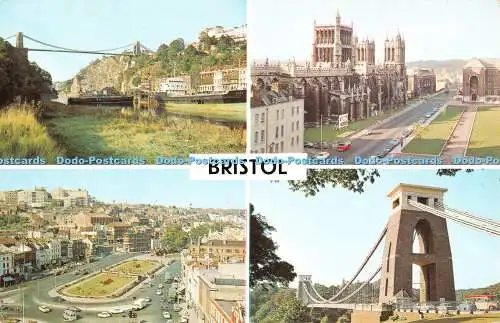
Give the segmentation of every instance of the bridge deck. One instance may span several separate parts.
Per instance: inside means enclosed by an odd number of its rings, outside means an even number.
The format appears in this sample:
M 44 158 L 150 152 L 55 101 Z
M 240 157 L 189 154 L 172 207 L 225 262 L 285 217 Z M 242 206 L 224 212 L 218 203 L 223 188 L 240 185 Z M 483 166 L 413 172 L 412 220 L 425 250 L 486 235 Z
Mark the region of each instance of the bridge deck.
M 344 309 L 358 310 L 367 311 L 384 311 L 390 309 L 392 309 L 392 306 L 385 304 L 355 304 L 349 303 L 341 304 L 343 303 L 336 304 L 326 303 L 322 304 L 320 303 L 318 304 L 314 303 L 316 304 L 312 304 L 306 305 L 310 308 L 321 308 Z

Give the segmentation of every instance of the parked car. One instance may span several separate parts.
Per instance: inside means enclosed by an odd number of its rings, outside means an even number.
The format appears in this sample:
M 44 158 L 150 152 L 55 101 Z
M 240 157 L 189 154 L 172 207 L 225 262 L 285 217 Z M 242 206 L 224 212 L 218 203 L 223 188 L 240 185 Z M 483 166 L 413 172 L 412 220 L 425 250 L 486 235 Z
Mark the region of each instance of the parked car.
M 343 141 L 345 142 L 341 142 L 337 143 L 337 151 L 342 152 L 346 151 L 350 149 L 351 149 L 352 145 L 350 141 Z
M 443 303 L 439 305 L 437 309 L 438 309 L 439 312 L 445 312 L 452 311 L 456 310 L 456 306 L 454 304 L 450 303 Z
M 157 290 L 156 293 L 156 295 L 162 295 L 162 291 L 161 290 Z
M 306 142 L 308 141 L 304 142 L 304 148 L 314 148 L 314 144 L 311 142 Z
M 420 310 L 424 312 L 432 312 L 437 310 L 435 309 L 437 309 L 435 305 L 431 304 L 421 304 L 419 307 Z
M 81 309 L 77 307 L 73 306 L 71 306 L 65 309 L 76 312 L 81 312 Z
M 431 113 L 427 113 L 426 115 L 425 113 L 425 118 L 430 118 L 431 117 Z
M 364 133 L 366 136 L 372 135 L 373 133 L 374 132 L 370 129 L 366 129 Z
M 148 297 L 147 296 L 144 300 L 147 302 L 152 302 L 152 299 Z
M 171 317 L 171 314 L 167 311 L 166 311 L 162 313 L 163 318 L 168 319 L 172 318 Z
M 109 312 L 101 312 L 96 315 L 100 318 L 108 318 L 112 316 L 113 315 Z
M 39 311 L 43 312 L 44 313 L 52 312 L 51 311 L 51 310 L 48 306 L 42 305 L 38 307 Z
M 163 287 L 162 283 L 161 285 L 160 283 L 158 286 L 158 289 L 162 289 Z
M 185 317 L 181 318 L 181 321 L 179 322 L 184 323 L 188 323 L 188 319 Z
M 137 313 L 133 311 L 129 311 L 128 315 L 130 319 L 131 318 L 137 318 Z

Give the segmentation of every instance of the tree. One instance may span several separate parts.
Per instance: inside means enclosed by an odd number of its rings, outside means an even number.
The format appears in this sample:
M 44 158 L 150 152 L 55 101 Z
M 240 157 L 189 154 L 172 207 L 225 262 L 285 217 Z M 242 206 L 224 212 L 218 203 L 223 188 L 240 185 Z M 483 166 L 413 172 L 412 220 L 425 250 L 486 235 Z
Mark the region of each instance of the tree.
M 281 289 L 271 297 L 271 304 L 270 308 L 272 309 L 265 318 L 257 322 L 272 323 L 276 322 L 285 323 L 308 322 L 310 319 L 310 310 L 295 297 L 293 290 L 289 289 Z
M 250 286 L 253 287 L 260 282 L 272 282 L 286 285 L 295 279 L 296 274 L 292 265 L 287 262 L 282 260 L 276 253 L 278 246 L 270 237 L 271 232 L 275 231 L 275 228 L 268 224 L 262 215 L 254 213 L 254 206 L 250 203 Z
M 186 247 L 187 241 L 187 234 L 183 231 L 181 225 L 176 225 L 178 226 L 173 226 L 166 229 L 164 233 L 163 240 L 165 245 L 168 252 L 175 252 L 182 248 Z
M 359 193 L 363 193 L 365 186 L 368 182 L 372 184 L 375 182 L 376 178 L 380 177 L 378 170 L 362 169 L 323 169 L 319 170 L 315 169 L 309 169 L 307 179 L 302 181 L 289 181 L 289 186 L 292 191 L 302 191 L 306 197 L 315 195 L 327 186 L 334 188 L 339 186 L 353 192 Z M 440 176 L 454 176 L 462 170 L 456 169 L 440 169 L 435 173 Z M 469 173 L 474 170 L 466 169 L 465 172 Z

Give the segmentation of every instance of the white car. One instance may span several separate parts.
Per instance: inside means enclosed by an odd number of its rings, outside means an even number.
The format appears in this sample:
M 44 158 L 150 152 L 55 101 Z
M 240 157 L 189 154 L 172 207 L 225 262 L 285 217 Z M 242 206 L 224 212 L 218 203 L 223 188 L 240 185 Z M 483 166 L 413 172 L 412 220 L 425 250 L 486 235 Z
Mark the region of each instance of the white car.
M 165 322 L 168 323 L 173 323 L 173 320 L 171 319 L 169 319 Z
M 50 312 L 51 310 L 50 308 L 44 305 L 39 306 L 38 308 L 41 312 L 46 313 Z
M 163 318 L 168 319 L 172 318 L 171 317 L 171 314 L 170 313 L 166 311 L 167 312 L 163 312 L 162 314 Z
M 113 315 L 109 312 L 101 312 L 96 315 L 100 318 L 108 318 L 112 316 Z
M 182 310 L 182 309 L 178 304 L 174 304 L 173 309 L 174 311 L 178 312 Z
M 146 302 L 152 302 L 152 299 L 148 297 L 144 299 Z
M 366 131 L 365 129 L 365 135 L 368 136 L 373 134 L 372 130 L 371 129 L 367 129 Z
M 425 114 L 426 119 L 427 118 L 430 118 L 432 116 L 430 115 L 432 114 L 429 113 Z
M 162 289 L 163 287 L 162 283 L 161 285 L 160 283 L 158 286 L 159 289 Z
M 312 158 L 320 160 L 324 160 L 330 157 L 330 153 L 326 152 L 322 152 L 317 154 Z
M 157 290 L 156 293 L 156 295 L 162 295 L 162 291 L 161 290 Z
M 120 314 L 124 312 L 124 309 L 118 308 L 112 308 L 110 311 L 110 313 L 115 314 Z
M 185 317 L 183 317 L 180 322 L 183 323 L 188 323 L 188 319 Z

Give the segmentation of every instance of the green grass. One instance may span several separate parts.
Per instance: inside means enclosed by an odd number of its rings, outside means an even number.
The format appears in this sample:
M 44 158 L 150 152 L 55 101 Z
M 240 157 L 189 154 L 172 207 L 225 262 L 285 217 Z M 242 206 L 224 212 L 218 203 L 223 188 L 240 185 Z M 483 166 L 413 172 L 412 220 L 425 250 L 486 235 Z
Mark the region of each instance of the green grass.
M 51 160 L 56 156 L 61 154 L 61 150 L 57 146 L 55 141 L 51 139 L 47 130 L 43 125 L 39 123 L 33 112 L 30 108 L 25 106 L 21 107 L 10 106 L 0 113 L 0 156 L 5 158 L 12 157 L 34 158 L 38 156 Z
M 396 113 L 401 112 L 404 108 L 399 109 L 393 109 L 385 112 L 376 116 L 361 120 L 350 123 L 347 127 L 339 130 L 334 130 L 331 126 L 327 125 L 323 125 L 323 141 L 333 141 L 341 139 L 351 135 L 376 123 L 377 121 L 385 119 Z M 306 128 L 305 131 L 304 138 L 306 141 L 310 141 L 317 142 L 321 140 L 321 128 Z M 410 100 L 407 104 L 407 107 L 415 102 Z
M 479 107 L 476 116 L 469 144 L 467 152 L 467 156 L 491 157 L 500 158 L 500 127 L 498 126 L 500 123 L 500 106 L 496 107 Z
M 89 279 L 73 285 L 62 290 L 62 293 L 68 296 L 77 297 L 102 297 L 111 296 L 115 292 L 126 285 L 136 280 L 136 277 L 121 277 L 107 273 L 101 273 Z M 107 279 L 111 279 L 113 282 L 106 284 L 102 283 Z
M 118 271 L 123 273 L 127 273 L 139 275 L 143 275 L 147 273 L 156 266 L 158 265 L 158 263 L 153 261 L 131 260 L 133 261 L 128 261 L 118 265 L 119 266 L 113 267 L 112 271 Z
M 421 130 L 420 137 L 416 136 L 410 143 L 403 148 L 403 153 L 414 154 L 435 155 L 439 155 L 444 145 L 454 128 L 459 117 L 463 110 L 463 107 L 448 106 L 445 111 L 441 112 L 429 125 Z
M 246 131 L 241 128 L 232 129 L 228 127 L 201 121 L 168 116 L 155 117 L 145 112 L 134 112 L 130 110 L 104 110 L 106 109 L 70 108 L 53 111 L 46 123 L 50 134 L 66 151 L 66 156 L 96 156 L 101 157 L 114 156 L 119 157 L 142 156 L 151 161 L 158 156 L 172 156 L 185 157 L 192 153 L 240 153 L 245 151 L 246 139 Z
M 185 104 L 169 103 L 165 105 L 167 112 L 176 113 L 209 118 L 224 121 L 237 121 L 246 122 L 246 103 L 237 103 L 215 104 Z

